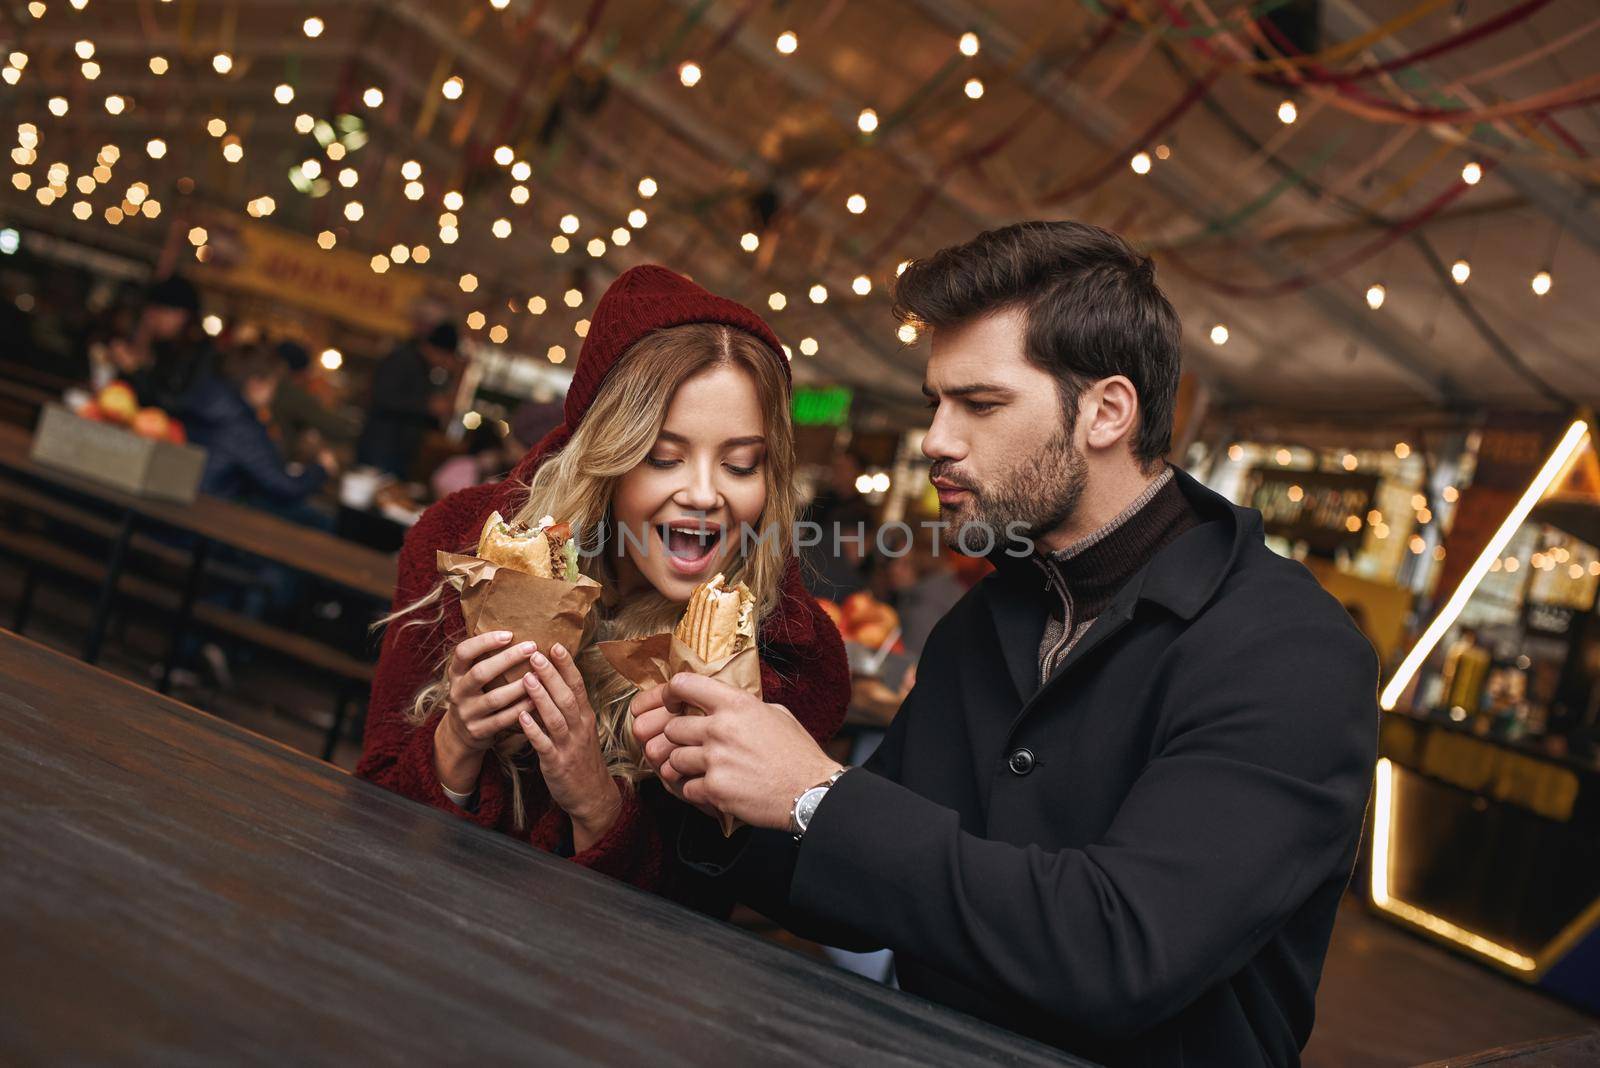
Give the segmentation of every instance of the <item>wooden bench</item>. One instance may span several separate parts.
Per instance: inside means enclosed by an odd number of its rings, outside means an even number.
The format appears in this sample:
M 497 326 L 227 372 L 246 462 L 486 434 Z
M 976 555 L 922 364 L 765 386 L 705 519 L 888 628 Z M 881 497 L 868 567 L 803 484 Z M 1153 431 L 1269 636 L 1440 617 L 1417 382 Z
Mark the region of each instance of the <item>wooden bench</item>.
M 324 736 L 323 759 L 330 759 L 342 733 L 353 701 L 362 701 L 375 673 L 375 666 L 315 640 L 201 600 L 192 606 L 193 623 L 206 630 L 237 639 L 314 668 L 338 680 L 337 699 L 333 721 Z M 37 534 L 0 528 L 0 549 L 57 573 L 96 585 L 104 580 L 107 565 Z M 180 609 L 181 595 L 174 589 L 141 576 L 124 573 L 117 582 L 116 593 L 176 616 Z M 13 628 L 20 634 L 26 625 L 35 574 L 31 569 Z M 183 551 L 157 543 L 161 548 L 184 556 Z

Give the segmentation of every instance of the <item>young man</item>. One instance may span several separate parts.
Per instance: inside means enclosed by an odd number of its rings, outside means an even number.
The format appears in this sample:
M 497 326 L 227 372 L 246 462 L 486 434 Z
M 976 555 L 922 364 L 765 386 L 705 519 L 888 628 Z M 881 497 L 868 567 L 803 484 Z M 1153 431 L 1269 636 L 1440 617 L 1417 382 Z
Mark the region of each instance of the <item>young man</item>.
M 714 839 L 680 836 L 680 856 L 800 933 L 852 948 L 894 949 L 903 988 L 1112 1065 L 1292 1065 L 1311 1033 L 1315 991 L 1339 901 L 1355 858 L 1376 748 L 1376 656 L 1345 613 L 1299 565 L 1266 550 L 1258 512 L 1235 507 L 1166 464 L 1180 360 L 1180 325 L 1145 259 L 1110 232 L 1075 223 L 1027 223 L 988 233 L 911 265 L 898 283 L 898 314 L 932 333 L 925 389 L 935 414 L 923 445 L 952 535 L 981 550 L 992 535 L 995 568 L 934 628 L 917 668 L 917 682 L 873 759 L 847 771 L 825 756 L 787 713 L 706 679 L 683 675 L 635 700 L 636 732 L 669 790 L 759 828 L 717 856 Z

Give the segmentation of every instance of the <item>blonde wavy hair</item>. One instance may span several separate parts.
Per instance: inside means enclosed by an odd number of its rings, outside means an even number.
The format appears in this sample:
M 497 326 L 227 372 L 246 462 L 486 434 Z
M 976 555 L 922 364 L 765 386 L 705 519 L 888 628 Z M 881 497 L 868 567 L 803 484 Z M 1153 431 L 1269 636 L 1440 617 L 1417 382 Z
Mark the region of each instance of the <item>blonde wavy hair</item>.
M 738 553 L 725 569 L 729 582 L 744 581 L 755 596 L 759 618 L 764 619 L 780 604 L 782 580 L 802 502 L 794 480 L 794 448 L 787 379 L 775 353 L 751 333 L 721 324 L 690 324 L 653 331 L 630 347 L 613 367 L 568 443 L 544 461 L 511 499 L 521 501 L 509 520 L 532 524 L 546 514 L 570 523 L 581 543 L 580 569 L 613 592 L 618 588 L 616 532 L 610 506 L 617 480 L 643 462 L 655 443 L 677 389 L 692 377 L 720 366 L 736 366 L 751 376 L 763 416 L 765 507 L 749 537 L 739 536 Z M 575 658 L 595 714 L 598 739 L 609 773 L 631 785 L 651 774 L 631 730 L 630 702 L 637 689 L 615 672 L 596 647 L 595 642 L 642 637 L 673 628 L 684 604 L 668 600 L 652 587 L 623 600 L 609 593 L 596 605 L 595 620 Z M 494 749 L 512 784 L 514 819 L 519 830 L 527 827 L 522 777 L 538 767 L 529 761 L 526 739 L 517 731 Z M 430 683 L 418 692 L 405 716 L 417 728 L 448 705 L 448 646 Z M 404 619 L 401 627 L 437 625 L 443 618 L 443 581 L 424 597 L 379 621 L 380 626 Z M 434 604 L 439 609 L 424 619 L 416 614 Z

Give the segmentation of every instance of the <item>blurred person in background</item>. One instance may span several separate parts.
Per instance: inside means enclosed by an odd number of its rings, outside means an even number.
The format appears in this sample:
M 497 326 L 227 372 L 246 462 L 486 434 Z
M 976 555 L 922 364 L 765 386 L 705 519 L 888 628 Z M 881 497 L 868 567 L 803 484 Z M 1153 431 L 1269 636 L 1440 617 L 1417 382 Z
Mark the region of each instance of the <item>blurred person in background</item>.
M 442 462 L 430 478 L 430 486 L 434 499 L 442 499 L 454 492 L 484 483 L 500 481 L 522 455 L 521 448 L 513 452 L 516 442 L 510 435 L 502 435 L 492 420 L 486 420 L 467 434 L 465 442 L 466 451 Z
M 803 572 L 808 589 L 814 596 L 838 602 L 868 584 L 862 566 L 874 527 L 872 511 L 856 486 L 856 480 L 862 473 L 859 458 L 847 451 L 840 451 L 832 458 L 827 482 L 814 496 L 803 518 L 804 522 L 816 526 L 803 526 L 802 542 L 813 539 L 816 543 L 802 546 Z
M 339 468 L 335 456 L 324 446 L 315 465 L 289 464 L 261 416 L 270 409 L 288 369 L 279 351 L 262 344 L 229 351 L 221 360 L 218 370 L 195 384 L 182 415 L 191 442 L 208 450 L 200 489 L 205 494 L 234 500 L 315 529 L 332 530 L 332 518 L 308 504 L 310 499 Z M 257 619 L 288 620 L 305 586 L 300 576 L 290 568 L 218 546 L 213 557 L 255 577 L 248 586 L 210 592 L 201 599 Z M 233 685 L 233 667 L 248 656 L 246 649 L 189 639 L 179 647 L 177 680 L 188 684 L 197 651 L 216 685 L 226 689 Z
M 439 429 L 450 410 L 449 386 L 461 370 L 458 329 L 451 323 L 441 323 L 424 335 L 401 344 L 380 362 L 374 373 L 366 422 L 357 447 L 357 463 L 381 469 L 404 481 L 409 478 L 427 432 Z
M 933 537 L 931 528 L 913 525 L 914 535 L 905 553 L 888 558 L 885 563 L 893 606 L 898 614 L 902 630 L 901 638 L 908 653 L 914 656 L 920 653 L 936 623 L 955 606 L 968 589 L 955 575 L 955 551 L 938 543 Z
M 295 341 L 285 340 L 275 346 L 274 351 L 286 369 L 276 391 L 271 407 L 272 422 L 279 431 L 284 448 L 291 455 L 296 455 L 307 438 L 313 438 L 315 443 L 336 447 L 353 445 L 361 431 L 359 420 L 335 410 L 318 395 L 311 357 L 306 348 Z
M 188 396 L 198 383 L 208 377 L 216 361 L 216 353 L 199 324 L 199 294 L 193 284 L 180 276 L 171 275 L 151 285 L 131 335 L 110 339 L 106 351 L 115 374 L 132 385 L 141 406 L 156 407 L 174 416 L 185 409 Z
M 303 505 L 339 467 L 330 449 L 322 448 L 316 464 L 297 469 L 288 464 L 258 413 L 270 409 L 287 371 L 280 353 L 264 346 L 252 346 L 225 355 L 218 371 L 197 383 L 181 413 L 190 441 L 208 450 L 201 488 L 205 494 L 240 500 L 319 528 L 327 528 L 327 520 Z

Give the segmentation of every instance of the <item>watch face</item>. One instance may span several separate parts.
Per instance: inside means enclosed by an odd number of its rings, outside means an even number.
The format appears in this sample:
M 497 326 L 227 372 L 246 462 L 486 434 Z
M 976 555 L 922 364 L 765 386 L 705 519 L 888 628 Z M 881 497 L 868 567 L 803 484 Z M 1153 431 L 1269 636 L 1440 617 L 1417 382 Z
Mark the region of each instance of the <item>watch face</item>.
M 826 791 L 825 787 L 809 789 L 802 794 L 796 807 L 797 822 L 802 830 L 807 828 Z

